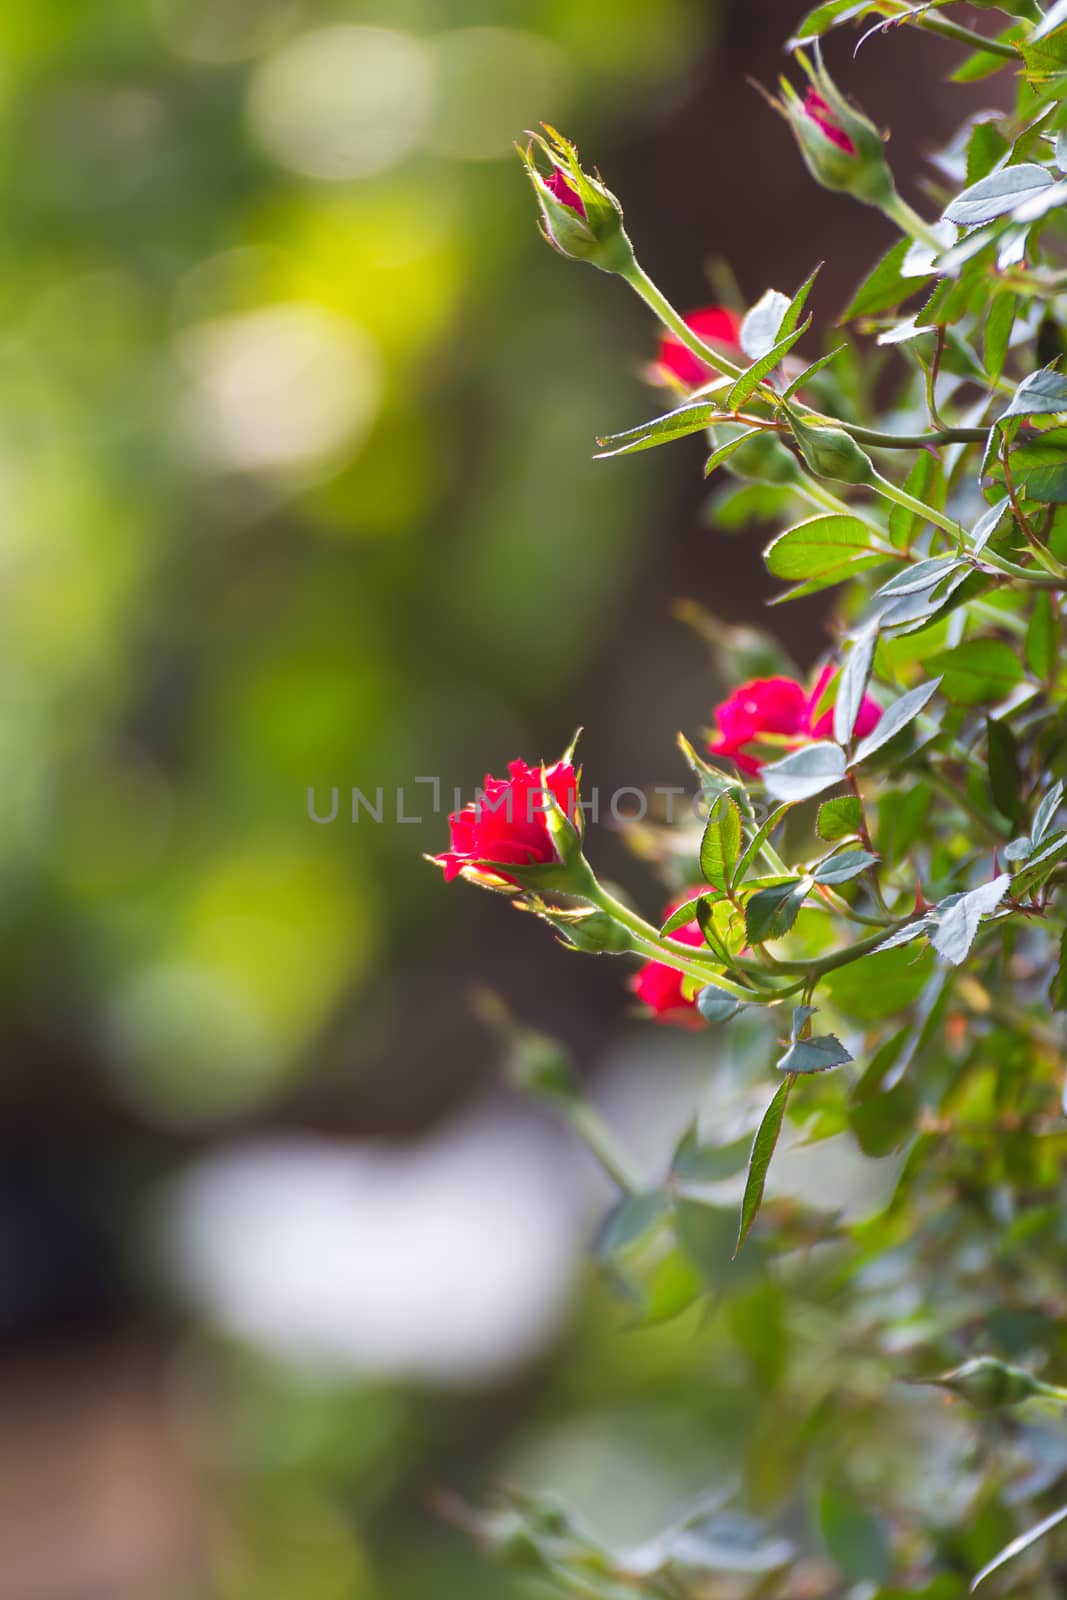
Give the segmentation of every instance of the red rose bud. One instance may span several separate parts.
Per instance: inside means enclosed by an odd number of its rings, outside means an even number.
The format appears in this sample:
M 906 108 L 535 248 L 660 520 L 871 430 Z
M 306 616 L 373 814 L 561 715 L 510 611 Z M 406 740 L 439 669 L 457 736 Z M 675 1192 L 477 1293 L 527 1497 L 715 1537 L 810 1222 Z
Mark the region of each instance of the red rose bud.
M 658 1021 L 688 1027 L 700 1027 L 703 1019 L 697 1009 L 695 997 L 689 998 L 684 991 L 685 979 L 683 974 L 664 962 L 652 961 L 642 966 L 630 982 L 632 990 Z M 695 920 L 674 930 L 671 937 L 680 943 L 697 948 L 705 948 L 705 940 Z M 665 919 L 687 901 L 697 901 L 706 890 L 697 890 L 669 904 L 664 911 Z
M 544 135 L 531 133 L 529 146 L 518 149 L 539 200 L 541 231 L 548 242 L 561 253 L 575 259 L 587 261 L 607 272 L 624 272 L 634 264 L 633 250 L 622 224 L 622 210 L 618 201 L 600 180 L 582 171 L 574 145 L 545 123 Z M 549 171 L 543 173 L 537 156 L 547 159 Z
M 848 155 L 853 157 L 857 155 L 856 147 L 849 135 L 841 125 L 835 121 L 832 109 L 818 93 L 813 85 L 809 85 L 802 108 L 806 117 L 817 124 L 827 139 Z
M 740 770 L 754 776 L 760 772 L 764 760 L 748 747 L 757 744 L 767 735 L 788 740 L 795 745 L 832 736 L 833 708 L 820 712 L 819 706 L 834 669 L 826 665 L 809 694 L 799 682 L 785 677 L 754 680 L 741 685 L 714 710 L 718 732 L 708 745 L 710 755 L 731 759 Z M 864 696 L 855 729 L 856 737 L 863 737 L 874 729 L 881 716 L 881 709 L 870 696 Z
M 552 192 L 556 199 L 576 212 L 581 218 L 585 219 L 586 214 L 584 205 L 579 194 L 571 185 L 561 171 L 556 170 L 545 180 L 545 187 Z
M 712 304 L 687 314 L 684 322 L 702 341 L 735 361 L 744 359 L 740 343 L 741 316 L 729 308 Z M 665 381 L 674 382 L 684 388 L 700 387 L 720 375 L 703 362 L 674 335 L 667 335 L 660 340 L 657 357 L 657 371 Z
M 815 180 L 828 189 L 848 192 L 865 203 L 881 206 L 894 197 L 893 178 L 884 157 L 883 138 L 873 123 L 847 101 L 828 75 L 817 46 L 813 64 L 801 50 L 795 53 L 811 82 L 803 99 L 787 79 L 781 79 L 782 99 L 770 101 L 788 120 L 806 163 Z
M 450 816 L 451 848 L 430 859 L 443 866 L 446 883 L 461 875 L 487 886 L 523 886 L 524 869 L 565 868 L 573 858 L 581 861 L 577 774 L 570 761 L 560 761 L 550 768 L 532 767 L 520 760 L 509 763 L 509 779 L 486 778 L 482 796 Z M 567 887 L 563 882 L 552 882 L 543 870 L 530 876 L 546 887 Z

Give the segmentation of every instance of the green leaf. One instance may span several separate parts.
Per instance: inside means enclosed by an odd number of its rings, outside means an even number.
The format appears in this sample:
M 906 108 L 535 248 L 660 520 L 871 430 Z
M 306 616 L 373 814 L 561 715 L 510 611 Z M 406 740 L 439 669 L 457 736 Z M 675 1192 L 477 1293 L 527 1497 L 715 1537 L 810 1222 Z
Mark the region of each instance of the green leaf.
M 1009 1543 L 988 1563 L 979 1572 L 972 1581 L 970 1592 L 974 1593 L 982 1583 L 1009 1561 L 1029 1548 L 1067 1518 L 1067 1506 L 1064 1506 Z
M 864 850 L 842 852 L 829 858 L 813 871 L 816 884 L 825 885 L 834 885 L 849 881 L 864 871 L 878 860 L 877 856 Z
M 787 48 L 791 49 L 797 44 L 820 36 L 839 24 L 860 16 L 870 9 L 870 0 L 826 0 L 803 18 L 793 37 L 788 43 Z
M 1055 465 L 1042 465 L 1022 470 L 1018 475 L 1019 486 L 1025 498 L 1044 504 L 1057 505 L 1067 504 L 1067 459 Z
M 609 1212 L 596 1239 L 595 1251 L 600 1260 L 610 1260 L 627 1251 L 640 1247 L 657 1231 L 670 1212 L 669 1200 L 661 1190 L 641 1194 L 627 1195 Z
M 878 845 L 883 861 L 893 865 L 904 858 L 922 832 L 929 814 L 932 792 L 927 784 L 919 782 L 904 790 L 888 790 L 878 801 Z
M 1050 835 L 1037 853 L 1033 855 L 1012 875 L 1011 888 L 1014 897 L 1019 898 L 1039 888 L 1047 879 L 1067 854 L 1067 835 L 1062 830 Z
M 944 477 L 937 459 L 930 453 L 924 451 L 919 453 L 905 480 L 904 490 L 915 499 L 940 510 L 944 502 Z M 889 515 L 889 534 L 895 547 L 907 549 L 925 524 L 925 519 L 905 506 L 893 503 Z
M 1053 415 L 1067 411 L 1067 379 L 1052 366 L 1047 366 L 1028 376 L 1020 383 L 1008 405 L 1000 415 L 999 422 L 1014 416 L 1039 415 Z
M 929 701 L 938 690 L 941 680 L 935 679 L 909 691 L 884 710 L 876 727 L 858 745 L 849 766 L 858 766 L 900 733 L 922 712 Z
M 987 716 L 986 723 L 990 789 L 995 803 L 1004 816 L 1020 826 L 1024 820 L 1024 812 L 1020 795 L 1021 777 L 1018 747 L 1013 733 L 1005 722 Z
M 697 899 L 681 903 L 664 922 L 660 930 L 661 936 L 668 936 L 684 926 L 697 919 L 698 913 Z M 704 903 L 709 903 L 708 897 L 705 897 Z
M 865 1155 L 875 1158 L 887 1156 L 900 1147 L 913 1134 L 918 1107 L 918 1094 L 910 1078 L 902 1076 L 883 1092 L 876 1088 L 865 1088 L 863 1082 L 859 1085 L 848 1110 L 849 1127 Z M 900 1042 L 907 1038 L 907 1031 L 893 1037 L 889 1042 L 899 1055 Z
M 695 1121 L 684 1136 L 675 1153 L 671 1169 L 671 1178 L 677 1182 L 696 1184 L 719 1182 L 734 1176 L 746 1167 L 752 1141 L 747 1134 L 724 1146 L 701 1145 Z
M 935 588 L 941 579 L 966 565 L 956 556 L 945 555 L 929 558 L 925 558 L 909 565 L 897 573 L 876 591 L 874 599 L 880 599 L 915 593 Z
M 706 985 L 695 997 L 697 1008 L 704 1019 L 712 1024 L 724 1023 L 733 1019 L 744 1007 L 730 995 L 712 985 Z
M 1033 163 L 1020 163 L 991 173 L 966 189 L 946 207 L 943 215 L 946 220 L 968 227 L 991 221 L 1014 210 L 1019 205 L 1052 186 L 1055 180 L 1046 168 Z
M 722 407 L 715 403 L 704 400 L 687 404 L 638 426 L 615 434 L 597 437 L 597 444 L 601 447 L 597 459 L 629 454 L 671 442 L 697 432 L 703 432 L 722 415 Z
M 1059 942 L 1058 965 L 1049 990 L 1049 1003 L 1055 1011 L 1067 1011 L 1067 930 L 1066 928 Z
M 708 817 L 701 844 L 699 858 L 701 871 L 705 879 L 712 887 L 724 892 L 729 892 L 742 847 L 743 833 L 739 808 L 729 795 L 723 794 L 717 800 Z
M 814 375 L 828 366 L 847 346 L 843 344 L 834 348 L 807 366 L 795 377 L 791 381 L 782 392 L 783 399 L 789 399 L 806 385 Z
M 790 808 L 789 803 L 784 803 L 773 810 L 756 832 L 744 851 L 735 870 L 731 887 L 742 882 L 749 868 L 757 857 L 763 845 L 776 827 L 784 818 Z
M 724 464 L 746 441 L 760 434 L 764 431 L 758 428 L 746 428 L 713 450 L 705 462 L 704 475 L 708 478 L 720 466 Z
M 983 341 L 983 354 L 986 370 L 993 379 L 999 379 L 1003 371 L 1016 311 L 1016 296 L 1010 293 L 1002 293 L 995 296 L 986 319 Z
M 762 1119 L 753 1141 L 742 1203 L 739 1228 L 734 1254 L 735 1260 L 742 1247 L 761 1208 L 770 1162 L 780 1134 L 789 1093 L 794 1079 L 788 1075 L 774 1095 Z
M 842 746 L 849 744 L 859 715 L 870 675 L 877 638 L 877 629 L 870 628 L 855 640 L 843 667 L 838 685 L 833 715 L 833 733 L 835 741 Z
M 784 335 L 766 354 L 749 366 L 735 382 L 727 395 L 727 407 L 733 411 L 744 403 L 779 362 L 793 347 L 809 328 L 812 320 L 810 315 L 800 327 Z
M 943 959 L 954 965 L 962 964 L 974 941 L 982 918 L 994 912 L 1008 891 L 1012 880 L 1007 873 L 1002 875 L 972 891 L 949 897 L 934 908 L 935 925 L 929 936 L 931 944 Z
M 897 242 L 877 264 L 860 286 L 840 319 L 844 323 L 861 316 L 875 315 L 895 308 L 918 291 L 922 284 L 922 278 L 903 277 L 901 269 L 911 247 L 911 239 L 906 237 Z
M 975 123 L 968 144 L 966 178 L 968 185 L 973 185 L 988 174 L 1007 153 L 1010 148 L 993 119 Z
M 792 927 L 811 885 L 811 879 L 801 878 L 759 891 L 751 896 L 745 907 L 745 923 L 748 942 L 755 945 L 784 936 Z
M 1041 843 L 1048 831 L 1062 802 L 1064 790 L 1064 783 L 1058 780 L 1042 798 L 1038 806 L 1031 831 L 1031 841 L 1036 846 Z
M 696 919 L 706 944 L 724 967 L 729 967 L 732 960 L 731 952 L 721 935 L 715 921 L 715 908 L 708 897 L 697 902 Z
M 829 1552 L 845 1577 L 852 1582 L 871 1581 L 881 1583 L 889 1579 L 893 1566 L 891 1547 L 883 1522 L 859 1500 L 841 1490 L 827 1485 L 820 1496 L 818 1508 L 819 1530 Z
M 821 741 L 806 746 L 791 753 L 778 762 L 767 765 L 762 769 L 762 777 L 768 792 L 773 799 L 783 802 L 798 802 L 815 796 L 842 779 L 845 774 L 845 754 L 837 744 L 827 741 Z
M 1007 695 L 1023 678 L 1023 667 L 1015 650 L 1003 641 L 986 638 L 980 638 L 967 641 L 930 659 L 928 666 L 942 674 L 941 689 L 943 697 L 958 704 L 975 705 L 997 700 Z
M 822 803 L 819 807 L 816 824 L 816 833 L 825 841 L 832 842 L 861 833 L 863 812 L 860 800 L 851 794 L 834 798 Z
M 997 531 L 1002 520 L 1010 506 L 1010 499 L 1006 495 L 990 507 L 979 519 L 970 533 L 968 545 L 972 553 L 979 553 Z
M 1019 48 L 1025 62 L 1027 75 L 1032 84 L 1038 85 L 1052 81 L 1067 74 L 1067 27 L 1057 26 L 1055 33 L 1035 35 L 1019 41 Z M 1047 23 L 1057 15 L 1057 7 L 1044 18 Z
M 799 1075 L 819 1073 L 850 1062 L 853 1058 L 834 1035 L 825 1035 L 792 1042 L 786 1053 L 776 1064 L 778 1070 L 791 1075 Z
M 873 549 L 870 529 L 856 517 L 831 513 L 811 517 L 780 534 L 764 551 L 765 564 L 772 575 L 787 579 L 827 578 L 833 583 L 844 581 L 855 572 L 886 559 Z
M 853 1021 L 868 1023 L 899 1012 L 916 1000 L 930 976 L 933 965 L 932 955 L 926 950 L 916 960 L 916 951 L 903 947 L 873 953 L 825 975 L 821 982 L 820 992 L 825 991 L 834 1010 Z

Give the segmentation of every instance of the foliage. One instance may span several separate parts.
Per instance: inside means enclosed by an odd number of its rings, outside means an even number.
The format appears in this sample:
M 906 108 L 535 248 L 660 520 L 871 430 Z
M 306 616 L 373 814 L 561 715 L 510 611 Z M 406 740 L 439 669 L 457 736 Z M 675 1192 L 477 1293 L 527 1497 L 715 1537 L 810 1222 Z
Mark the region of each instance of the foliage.
M 559 834 L 551 887 L 613 920 L 632 957 L 682 975 L 690 1020 L 721 1031 L 732 1110 L 712 1131 L 694 1123 L 658 1181 L 637 1180 L 588 1109 L 569 1098 L 560 1107 L 622 1190 L 598 1244 L 601 1261 L 647 1323 L 699 1306 L 733 1328 L 736 1359 L 752 1363 L 768 1412 L 768 1437 L 751 1436 L 729 1508 L 745 1525 L 743 1558 L 687 1526 L 640 1550 L 607 1550 L 584 1536 L 565 1512 L 522 1499 L 472 1525 L 492 1548 L 521 1553 L 557 1591 L 592 1596 L 913 1595 L 952 1600 L 974 1581 L 994 1592 L 1048 1596 L 1062 1589 L 1063 1391 L 1030 1371 L 1067 1363 L 1062 1324 L 1065 936 L 1063 884 L 1067 861 L 1061 624 L 1067 581 L 1067 342 L 1067 8 L 1005 3 L 1003 32 L 987 36 L 958 21 L 950 4 L 839 3 L 816 7 L 793 44 L 857 23 L 939 34 L 969 47 L 957 79 L 1016 69 L 1013 108 L 969 122 L 938 161 L 940 217 L 927 223 L 896 194 L 877 131 L 837 90 L 816 52 L 806 102 L 785 83 L 782 110 L 816 179 L 885 212 L 904 236 L 858 288 L 842 319 L 850 337 L 803 369 L 791 352 L 812 334 L 803 313 L 811 278 L 792 296 L 773 286 L 748 311 L 736 349 L 702 342 L 627 250 L 595 261 L 634 289 L 708 374 L 669 414 L 599 442 L 606 455 L 624 455 L 706 432 L 711 470 L 734 482 L 713 504 L 722 521 L 755 481 L 779 524 L 764 557 L 793 597 L 835 587 L 838 642 L 811 707 L 791 679 L 754 681 L 719 707 L 718 766 L 680 742 L 706 802 L 707 824 L 659 838 L 668 889 L 693 895 L 658 929 L 597 880 L 587 856 Z M 843 1146 L 873 1162 L 865 1207 L 774 1184 L 782 1145 L 826 1147 L 827 1173 Z M 516 901 L 552 922 L 536 876 L 508 857 Z M 951 1412 L 900 1381 L 939 1383 L 963 1403 Z M 877 378 L 880 345 L 894 351 L 891 394 Z M 564 211 L 578 201 L 540 174 Z M 577 154 L 564 141 L 568 175 L 578 184 Z M 865 695 L 878 703 L 861 733 Z M 677 938 L 689 922 L 704 941 Z M 747 1176 L 737 1169 L 748 1132 Z

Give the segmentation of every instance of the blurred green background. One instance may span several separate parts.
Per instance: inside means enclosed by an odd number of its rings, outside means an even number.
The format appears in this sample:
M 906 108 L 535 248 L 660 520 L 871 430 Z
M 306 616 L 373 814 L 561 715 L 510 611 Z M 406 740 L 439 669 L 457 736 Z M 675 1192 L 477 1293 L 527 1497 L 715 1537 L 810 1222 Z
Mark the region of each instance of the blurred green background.
M 621 285 L 560 260 L 541 243 L 511 139 L 544 117 L 570 132 L 619 192 L 642 259 L 683 307 L 710 299 L 707 265 L 729 254 L 746 298 L 797 284 L 821 255 L 834 262 L 818 289 L 824 325 L 882 236 L 871 218 L 858 240 L 850 203 L 811 192 L 783 130 L 743 80 L 772 82 L 796 7 L 699 0 L 399 0 L 111 0 L 95 7 L 10 0 L 0 21 L 0 594 L 0 981 L 4 991 L 0 1304 L 0 1530 L 9 1600 L 498 1598 L 528 1591 L 481 1560 L 429 1505 L 441 1485 L 479 1494 L 525 1460 L 540 1482 L 579 1478 L 598 1505 L 654 1517 L 710 1480 L 745 1407 L 742 1380 L 704 1384 L 722 1332 L 619 1333 L 619 1315 L 578 1265 L 604 1194 L 560 1142 L 495 1091 L 496 1050 L 467 1005 L 474 983 L 498 988 L 521 1016 L 562 1033 L 606 1082 L 663 1074 L 640 1115 L 675 1132 L 696 1090 L 699 1049 L 629 1021 L 619 969 L 569 957 L 490 897 L 443 885 L 419 857 L 446 839 L 418 776 L 465 790 L 514 756 L 552 758 L 585 721 L 584 761 L 600 786 L 680 781 L 674 730 L 698 729 L 719 689 L 698 641 L 669 617 L 681 593 L 734 620 L 760 617 L 766 589 L 756 542 L 725 541 L 702 527 L 699 453 L 594 463 L 593 434 L 639 421 L 660 403 L 643 380 L 655 332 Z M 856 77 L 885 121 L 901 88 L 891 41 Z M 818 606 L 782 619 L 803 667 L 823 645 Z M 347 819 L 351 787 L 387 797 L 382 824 Z M 913 78 L 908 108 L 936 138 L 948 127 Z M 654 899 L 604 829 L 599 859 Z M 308 789 L 322 810 L 336 785 L 341 815 L 327 827 L 308 819 Z M 395 820 L 397 786 L 420 823 Z M 61 1527 L 40 1509 L 63 1497 Z

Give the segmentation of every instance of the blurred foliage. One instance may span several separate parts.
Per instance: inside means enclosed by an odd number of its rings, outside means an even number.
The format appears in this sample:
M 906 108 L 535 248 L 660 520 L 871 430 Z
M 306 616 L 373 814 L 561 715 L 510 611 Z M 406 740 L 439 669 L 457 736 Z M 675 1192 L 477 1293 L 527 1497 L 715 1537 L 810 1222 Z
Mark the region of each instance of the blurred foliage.
M 13 2 L 4 16 L 0 428 L 4 514 L 0 841 L 2 973 L 13 1035 L 106 1075 L 118 1103 L 155 1122 L 193 1128 L 266 1104 L 300 1074 L 328 1065 L 327 1029 L 343 1016 L 349 1056 L 369 1026 L 358 1003 L 395 950 L 412 959 L 465 911 L 425 892 L 417 852 L 436 843 L 444 818 L 413 829 L 391 819 L 398 784 L 418 815 L 417 774 L 441 775 L 446 796 L 488 752 L 556 735 L 553 695 L 596 651 L 599 628 L 630 575 L 654 481 L 637 488 L 596 471 L 584 440 L 619 382 L 604 354 L 632 329 L 635 391 L 644 330 L 557 275 L 542 253 L 509 157 L 513 135 L 536 117 L 569 114 L 618 138 L 635 135 L 634 106 L 654 111 L 715 16 L 689 0 L 625 0 L 606 26 L 594 0 L 520 0 L 495 8 L 442 0 L 339 6 L 315 0 L 120 0 L 103 8 Z M 386 824 L 351 827 L 345 814 L 351 786 L 386 792 Z M 309 823 L 305 794 L 341 791 L 340 821 L 330 830 Z

